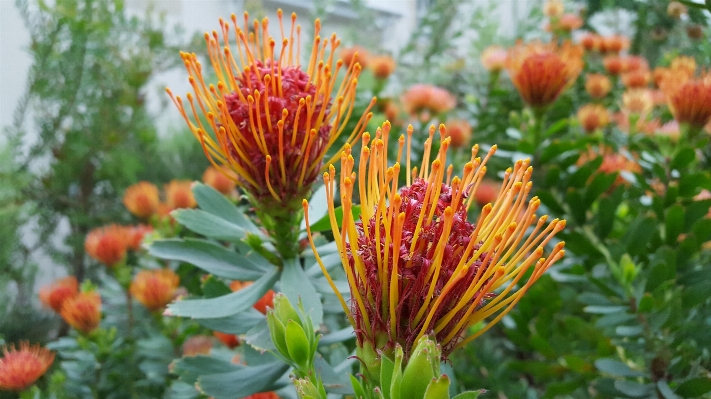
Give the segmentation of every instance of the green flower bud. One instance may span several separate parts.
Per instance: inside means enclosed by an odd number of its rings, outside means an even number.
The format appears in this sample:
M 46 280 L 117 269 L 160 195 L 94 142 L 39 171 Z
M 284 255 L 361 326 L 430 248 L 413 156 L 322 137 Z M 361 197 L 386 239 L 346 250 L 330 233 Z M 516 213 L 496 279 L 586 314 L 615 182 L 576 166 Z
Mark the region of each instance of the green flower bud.
M 289 320 L 286 326 L 286 344 L 288 351 L 289 358 L 292 360 L 300 371 L 307 372 L 310 366 L 312 354 L 309 340 L 300 324 L 293 320 Z
M 274 306 L 274 310 L 276 317 L 280 320 L 283 325 L 287 325 L 288 321 L 292 320 L 301 325 L 301 319 L 299 315 L 286 296 L 281 293 L 275 295 L 273 302 Z
M 402 382 L 401 397 L 417 399 L 423 398 L 428 386 L 433 379 L 439 378 L 439 368 L 441 353 L 435 342 L 427 337 L 423 337 L 416 346 L 403 373 Z
M 424 395 L 424 399 L 449 399 L 449 391 L 450 381 L 447 375 L 442 375 L 437 379 L 432 379 L 429 383 L 426 390 Z
M 362 346 L 357 346 L 356 351 L 356 356 L 361 360 L 363 368 L 363 373 L 366 378 L 377 383 L 379 382 L 380 370 L 381 366 L 380 361 L 380 357 L 373 347 L 372 343 L 368 341 L 365 341 Z
M 279 352 L 282 356 L 286 358 L 290 358 L 286 341 L 286 329 L 283 323 L 279 319 L 276 315 L 276 311 L 270 309 L 267 313 L 267 321 L 272 341 Z

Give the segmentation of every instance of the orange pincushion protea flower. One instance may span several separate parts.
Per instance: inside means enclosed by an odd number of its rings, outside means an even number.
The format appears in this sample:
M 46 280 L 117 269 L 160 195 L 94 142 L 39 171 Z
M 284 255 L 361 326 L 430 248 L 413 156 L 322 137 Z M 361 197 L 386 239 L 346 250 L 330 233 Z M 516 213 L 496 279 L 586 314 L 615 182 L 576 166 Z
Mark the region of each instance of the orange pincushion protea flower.
M 588 104 L 583 106 L 578 110 L 577 115 L 579 121 L 586 133 L 589 133 L 594 131 L 609 124 L 610 120 L 609 114 L 607 110 L 604 106 L 597 104 Z
M 390 56 L 386 55 L 379 55 L 370 57 L 368 66 L 371 70 L 374 76 L 378 79 L 386 79 L 392 74 L 396 67 L 396 63 L 394 59 Z
M 127 188 L 123 198 L 123 202 L 127 209 L 134 215 L 143 219 L 148 219 L 156 212 L 159 202 L 159 192 L 157 187 L 153 183 L 143 181 L 130 186 Z
M 142 304 L 151 311 L 160 310 L 173 300 L 177 288 L 180 282 L 179 276 L 170 269 L 157 269 L 153 270 L 144 270 L 139 272 L 133 279 L 130 286 L 130 293 Z
M 661 88 L 665 94 L 667 99 L 667 103 L 675 119 L 681 124 L 687 124 L 696 129 L 701 129 L 711 121 L 711 73 L 703 77 L 697 78 L 690 77 L 683 72 L 669 74 L 667 78 L 662 81 Z
M 69 276 L 55 281 L 41 288 L 39 294 L 40 301 L 46 306 L 58 313 L 61 311 L 63 303 L 68 299 L 77 295 L 79 291 L 79 285 L 75 276 Z
M 43 348 L 38 345 L 30 346 L 28 342 L 20 342 L 20 346 L 19 350 L 12 345 L 3 347 L 3 356 L 0 360 L 0 390 L 21 391 L 29 387 L 46 372 L 53 362 L 54 358 L 54 354 L 47 349 Z
M 612 88 L 612 84 L 609 78 L 602 74 L 588 74 L 586 78 L 585 86 L 586 90 L 591 97 L 595 99 L 601 99 L 605 97 L 610 92 Z
M 465 120 L 450 120 L 447 124 L 448 127 L 446 133 L 447 133 L 447 137 L 451 138 L 451 146 L 454 148 L 458 148 L 466 146 L 470 142 L 472 134 L 472 126 Z
M 106 226 L 97 228 L 90 231 L 85 240 L 85 251 L 91 257 L 109 267 L 113 266 L 124 260 L 129 242 L 127 228 L 113 224 Z
M 641 69 L 623 74 L 621 78 L 623 85 L 627 88 L 642 88 L 647 87 L 651 79 L 650 72 L 645 70 Z
M 611 148 L 601 146 L 597 149 L 589 148 L 587 152 L 582 153 L 578 160 L 577 165 L 581 166 L 601 156 L 604 158 L 597 172 L 608 174 L 623 172 L 637 173 L 641 172 L 641 167 L 635 160 L 631 159 L 623 153 L 625 151 L 616 151 Z M 613 184 L 612 188 L 622 185 L 629 185 L 629 182 L 619 175 Z
M 601 51 L 606 53 L 613 54 L 617 54 L 624 49 L 628 48 L 630 45 L 630 40 L 624 36 L 618 35 L 611 35 L 613 36 L 604 37 L 602 38 L 601 47 Z
M 594 51 L 600 51 L 602 48 L 603 39 L 599 35 L 588 33 L 583 36 L 580 40 L 580 44 L 587 52 Z
M 359 348 L 368 343 L 376 350 L 388 350 L 400 343 L 407 358 L 417 340 L 426 334 L 434 334 L 445 358 L 455 347 L 461 347 L 493 326 L 513 307 L 526 291 L 549 267 L 564 255 L 564 242 L 557 243 L 547 259 L 541 258 L 544 248 L 565 225 L 565 221 L 555 220 L 545 227 L 547 216 L 536 218 L 535 213 L 541 203 L 537 198 L 527 199 L 532 187 L 529 160 L 518 161 L 513 168 L 506 171 L 496 203 L 484 206 L 476 225 L 467 221 L 467 210 L 475 200 L 469 193 L 476 192 L 486 170 L 485 164 L 495 151 L 495 145 L 483 160 L 477 158 L 478 146 L 472 147 L 472 158 L 463 168 L 463 176 L 450 179 L 445 163 L 450 140 L 446 135 L 444 124 L 440 126 L 441 147 L 435 159 L 430 165 L 429 160 L 435 127 L 430 128 L 430 138 L 426 140 L 421 167 L 410 170 L 410 153 L 408 145 L 406 165 L 406 186 L 398 191 L 399 161 L 389 168 L 386 158 L 390 125 L 386 122 L 370 144 L 370 134 L 364 134 L 357 174 L 350 148 L 346 147 L 341 157 L 341 176 L 337 178 L 334 166 L 324 175 L 332 230 L 351 290 L 350 307 L 339 293 L 316 251 L 306 214 L 307 233 L 316 258 L 355 330 Z M 337 182 L 343 210 L 342 229 L 337 223 L 334 204 Z M 466 338 L 467 328 L 490 317 L 494 317 L 484 328 Z M 353 216 L 352 196 L 356 188 L 360 195 L 360 210 Z M 400 136 L 398 153 L 402 155 L 405 138 Z M 411 143 L 413 131 L 411 126 L 407 131 Z M 304 199 L 303 208 L 308 212 L 308 202 Z M 523 278 L 529 269 L 532 273 L 528 279 Z M 526 234 L 531 224 L 535 225 L 530 234 Z
M 632 89 L 625 91 L 622 95 L 622 107 L 625 112 L 645 116 L 654 108 L 654 100 L 650 90 L 642 88 L 638 88 L 636 89 Z
M 198 205 L 192 192 L 192 181 L 186 180 L 173 180 L 167 184 L 164 189 L 165 190 L 166 202 L 169 208 L 173 209 L 194 208 Z
M 502 47 L 493 45 L 488 47 L 483 51 L 480 59 L 482 64 L 488 71 L 493 73 L 497 73 L 501 71 L 505 68 L 508 55 L 507 50 Z
M 229 195 L 236 189 L 236 182 L 235 184 L 236 177 L 232 176 L 231 178 L 227 175 L 233 175 L 231 171 L 223 167 L 219 169 L 212 166 L 206 169 L 202 177 L 202 181 L 224 195 Z
M 340 57 L 343 61 L 346 67 L 350 67 L 356 63 L 360 64 L 360 68 L 366 68 L 369 64 L 370 54 L 366 49 L 360 46 L 356 45 L 349 47 L 345 48 L 340 51 Z
M 428 84 L 415 84 L 408 89 L 403 95 L 402 102 L 406 112 L 411 115 L 416 115 L 422 112 L 432 112 L 437 114 L 449 111 L 456 106 L 456 99 L 448 90 Z
M 146 225 L 140 224 L 135 226 L 131 226 L 127 228 L 128 242 L 128 248 L 135 251 L 139 250 L 145 236 L 153 231 L 153 227 Z
M 563 15 L 558 18 L 552 18 L 549 24 L 546 28 L 547 31 L 559 31 L 570 32 L 574 30 L 579 29 L 583 24 L 583 19 L 576 15 L 568 13 Z
M 606 56 L 603 60 L 603 65 L 607 72 L 611 75 L 616 76 L 623 72 L 624 66 L 624 62 L 622 58 L 616 55 L 612 55 L 610 56 Z
M 300 27 L 295 25 L 296 15 L 292 13 L 290 30 L 285 35 L 281 10 L 278 10 L 281 51 L 275 51 L 277 41 L 269 35 L 268 20 L 255 21 L 250 30 L 248 14 L 244 14 L 244 25 L 240 27 L 234 13 L 229 21 L 220 20 L 220 30 L 205 34 L 209 58 L 218 80 L 216 85 L 205 83 L 197 54 L 181 53 L 194 93 L 187 93 L 188 105 L 168 91 L 193 133 L 202 144 L 208 158 L 215 166 L 222 164 L 232 169 L 237 176 L 237 183 L 261 211 L 270 214 L 279 210 L 288 215 L 299 210 L 296 200 L 308 196 L 311 185 L 320 173 L 323 158 L 344 130 L 354 108 L 356 88 L 362 65 L 356 62 L 348 66 L 341 84 L 336 81 L 344 63 L 334 58 L 340 42 L 334 34 L 329 40 L 321 40 L 319 19 L 314 23 L 314 39 L 306 69 L 301 68 Z M 354 131 L 345 141 L 356 141 L 369 116 L 367 110 Z M 202 124 L 198 110 L 206 117 L 207 123 Z M 212 130 L 215 140 L 207 131 Z
M 695 60 L 693 57 L 683 56 L 679 56 L 672 60 L 670 66 L 670 70 L 676 73 L 683 73 L 689 77 L 693 77 L 696 71 L 697 65 Z
M 99 293 L 94 290 L 89 292 L 83 292 L 78 294 L 74 297 L 66 300 L 63 305 L 60 313 L 63 319 L 72 327 L 83 333 L 89 333 L 98 327 L 101 319 L 101 299 Z
M 544 45 L 540 43 L 530 43 L 526 45 L 519 44 L 510 50 L 507 62 L 507 69 L 514 85 L 525 102 L 535 108 L 545 107 L 553 103 L 558 97 L 578 76 L 582 68 L 582 48 L 566 42 L 563 46 L 558 47 L 554 44 Z

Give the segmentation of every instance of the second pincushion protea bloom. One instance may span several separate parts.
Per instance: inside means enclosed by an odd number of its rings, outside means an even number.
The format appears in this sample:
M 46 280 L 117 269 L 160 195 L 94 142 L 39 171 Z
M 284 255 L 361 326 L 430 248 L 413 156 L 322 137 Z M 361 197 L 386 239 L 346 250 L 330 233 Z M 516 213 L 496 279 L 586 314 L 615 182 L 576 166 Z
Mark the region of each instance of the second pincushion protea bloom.
M 69 325 L 83 333 L 89 333 L 98 327 L 101 319 L 101 298 L 98 292 L 93 291 L 79 293 L 74 297 L 66 300 L 63 305 L 60 313 L 62 317 Z
M 57 280 L 52 283 L 41 288 L 39 294 L 40 301 L 46 306 L 58 313 L 61 311 L 63 303 L 68 299 L 77 295 L 79 291 L 79 285 L 77 279 L 73 276 L 70 276 Z
M 528 160 L 520 161 L 507 171 L 495 203 L 484 206 L 476 224 L 467 221 L 467 211 L 475 199 L 468 194 L 476 191 L 486 171 L 485 164 L 494 152 L 495 146 L 483 160 L 477 157 L 478 146 L 472 147 L 472 159 L 464 166 L 461 177 L 451 177 L 445 164 L 450 139 L 445 137 L 444 125 L 440 127 L 441 146 L 435 160 L 429 163 L 434 126 L 426 143 L 421 167 L 410 170 L 410 154 L 407 150 L 406 186 L 398 191 L 399 162 L 388 168 L 386 159 L 389 128 L 387 122 L 371 144 L 369 134 L 364 134 L 359 166 L 354 168 L 354 158 L 347 147 L 341 156 L 341 178 L 336 177 L 334 167 L 324 175 L 332 230 L 351 289 L 350 305 L 335 291 L 354 328 L 361 351 L 380 350 L 387 355 L 397 343 L 401 345 L 407 359 L 418 338 L 431 334 L 441 346 L 444 357 L 489 329 L 512 309 L 531 285 L 564 254 L 562 241 L 555 245 L 548 258 L 542 258 L 544 248 L 565 225 L 565 221 L 555 219 L 546 226 L 547 215 L 539 218 L 534 215 L 541 202 L 535 197 L 527 201 L 532 185 L 530 181 L 532 170 Z M 337 183 L 344 212 L 342 227 L 338 226 L 334 205 Z M 487 325 L 468 337 L 466 329 L 486 319 L 491 319 Z M 354 213 L 352 198 L 355 189 L 360 193 L 360 212 Z M 329 274 L 316 254 L 326 278 L 331 282 Z M 307 227 L 312 249 L 316 252 L 310 231 Z M 405 140 L 400 137 L 400 155 Z
M 670 73 L 661 83 L 661 88 L 667 98 L 668 105 L 675 119 L 681 124 L 686 124 L 693 129 L 700 130 L 711 121 L 711 73 L 707 75 L 695 79 L 687 74 L 680 72 Z
M 128 232 L 126 228 L 118 225 L 109 225 L 91 230 L 85 240 L 85 251 L 91 257 L 109 267 L 111 267 L 123 261 L 126 255 L 129 242 Z
M 153 183 L 142 181 L 127 188 L 123 198 L 123 202 L 127 209 L 134 215 L 143 219 L 149 219 L 156 211 L 159 204 L 159 192 L 157 187 Z
M 160 310 L 173 300 L 177 288 L 180 282 L 179 276 L 170 269 L 161 269 L 157 270 L 143 270 L 136 275 L 130 285 L 130 293 L 142 304 L 147 308 L 152 311 Z
M 582 48 L 567 42 L 559 47 L 554 44 L 546 45 L 534 42 L 526 45 L 518 44 L 510 50 L 507 60 L 507 66 L 512 82 L 519 92 L 523 100 L 531 107 L 540 109 L 552 104 L 558 97 L 578 76 L 582 68 Z
M 232 15 L 231 22 L 220 20 L 220 31 L 205 35 L 209 58 L 218 80 L 215 85 L 205 83 L 201 64 L 195 54 L 181 53 L 194 93 L 187 93 L 187 104 L 167 90 L 192 131 L 201 143 L 208 158 L 215 166 L 222 164 L 232 169 L 237 176 L 236 182 L 254 204 L 263 225 L 276 240 L 279 252 L 289 257 L 295 254 L 294 244 L 298 244 L 298 227 L 301 217 L 299 199 L 310 196 L 311 186 L 321 172 L 323 158 L 336 143 L 353 111 L 357 84 L 362 67 L 356 62 L 345 68 L 343 62 L 334 58 L 340 42 L 334 34 L 330 39 L 321 40 L 319 19 L 314 23 L 314 38 L 305 68 L 301 68 L 300 27 L 295 25 L 296 15 L 292 14 L 290 28 L 286 33 L 282 21 L 282 13 L 278 10 L 281 39 L 276 40 L 269 35 L 267 18 L 250 26 L 246 12 L 243 26 L 239 26 L 236 15 Z M 345 142 L 356 141 L 369 117 L 367 110 Z M 344 68 L 346 73 L 340 83 L 337 76 Z M 289 248 L 285 248 L 283 241 L 289 241 Z
M 47 349 L 39 347 L 39 345 L 31 346 L 26 342 L 21 342 L 19 350 L 12 345 L 3 347 L 3 356 L 0 360 L 0 390 L 21 391 L 31 386 L 40 377 L 46 372 L 53 362 L 54 358 L 54 354 Z

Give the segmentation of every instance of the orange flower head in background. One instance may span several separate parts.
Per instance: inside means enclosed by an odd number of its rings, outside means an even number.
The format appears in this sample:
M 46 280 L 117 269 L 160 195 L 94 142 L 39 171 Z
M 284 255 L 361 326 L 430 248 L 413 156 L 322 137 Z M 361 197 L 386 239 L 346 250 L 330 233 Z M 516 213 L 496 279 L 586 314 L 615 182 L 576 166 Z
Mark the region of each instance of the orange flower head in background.
M 603 160 L 597 171 L 601 173 L 610 174 L 622 172 L 641 173 L 641 167 L 637 162 L 626 155 L 624 149 L 617 151 L 609 147 L 602 146 L 596 149 L 590 147 L 587 152 L 581 154 L 576 165 L 581 166 L 601 156 Z M 619 175 L 612 186 L 615 187 L 622 185 L 629 185 L 629 182 Z
M 370 55 L 368 51 L 364 48 L 360 46 L 356 45 L 351 47 L 343 48 L 340 52 L 340 57 L 343 61 L 344 65 L 348 68 L 356 63 L 360 64 L 360 68 L 365 68 L 369 65 Z
M 209 355 L 213 345 L 213 341 L 210 337 L 201 335 L 196 335 L 188 338 L 183 344 L 183 356 Z
M 559 47 L 552 43 L 547 45 L 535 42 L 524 45 L 519 43 L 509 51 L 507 62 L 507 69 L 514 85 L 525 102 L 535 108 L 541 108 L 552 104 L 565 89 L 570 86 L 578 76 L 583 66 L 582 57 L 583 49 L 568 42 Z
M 131 295 L 148 309 L 152 311 L 160 310 L 173 300 L 175 292 L 179 285 L 180 279 L 178 275 L 170 269 L 154 269 L 152 270 L 143 270 L 136 274 L 131 283 L 130 288 Z
M 679 73 L 684 74 L 688 77 L 692 77 L 696 74 L 697 64 L 693 57 L 683 56 L 678 56 L 672 60 L 670 65 L 670 69 L 672 73 Z
M 593 73 L 587 75 L 585 84 L 585 88 L 588 94 L 594 99 L 601 99 L 607 96 L 607 94 L 611 91 L 612 87 L 612 83 L 608 77 L 602 74 Z
M 697 129 L 701 129 L 711 121 L 711 73 L 697 78 L 690 77 L 684 73 L 679 72 L 670 74 L 667 78 L 662 81 L 661 88 L 666 96 L 668 105 L 676 121 L 682 124 L 687 124 L 692 127 Z
M 654 102 L 650 89 L 638 88 L 636 89 L 629 89 L 622 94 L 622 107 L 623 111 L 634 114 L 645 116 L 651 112 L 654 106 Z
M 616 55 L 612 55 L 610 56 L 606 56 L 603 60 L 603 65 L 606 71 L 611 75 L 616 76 L 623 72 L 624 63 L 622 58 Z
M 419 168 L 411 168 L 410 145 L 404 152 L 405 138 L 400 136 L 397 162 L 389 167 L 387 159 L 390 124 L 386 122 L 376 133 L 372 142 L 369 134 L 364 134 L 358 166 L 348 146 L 342 153 L 340 178 L 332 165 L 324 177 L 332 230 L 351 291 L 350 306 L 342 297 L 317 253 L 309 225 L 307 200 L 303 201 L 309 240 L 317 260 L 355 330 L 358 346 L 369 344 L 376 350 L 388 350 L 400 343 L 407 359 L 415 343 L 426 334 L 433 335 L 442 348 L 443 357 L 485 332 L 509 312 L 527 290 L 549 267 L 564 255 L 564 242 L 555 244 L 548 258 L 543 258 L 544 248 L 565 225 L 565 221 L 555 219 L 547 225 L 547 215 L 539 218 L 534 214 L 540 205 L 539 198 L 527 198 L 532 188 L 530 160 L 522 160 L 506 171 L 495 202 L 483 207 L 476 225 L 467 221 L 467 211 L 475 199 L 470 193 L 476 192 L 486 172 L 486 163 L 497 149 L 495 145 L 483 159 L 477 157 L 479 146 L 472 147 L 471 158 L 463 168 L 461 177 L 451 175 L 452 168 L 444 166 L 451 139 L 446 137 L 446 128 L 440 124 L 439 137 L 441 144 L 434 160 L 430 164 L 430 154 L 436 129 L 431 127 Z M 336 220 L 336 184 L 343 209 L 342 227 Z M 400 157 L 405 154 L 405 187 L 399 189 Z M 465 338 L 468 328 L 490 318 L 486 326 Z M 356 189 L 360 196 L 360 210 L 354 210 L 352 198 Z M 412 141 L 412 126 L 408 130 L 408 142 Z
M 487 179 L 483 179 L 477 188 L 477 190 L 473 193 L 474 199 L 479 206 L 483 207 L 490 203 L 494 203 L 498 196 L 500 190 L 501 184 Z
M 598 35 L 590 33 L 586 33 L 580 40 L 580 44 L 585 50 L 589 52 L 594 51 L 600 51 L 602 48 L 602 43 L 603 39 Z
M 506 65 L 506 61 L 508 56 L 508 51 L 500 46 L 493 45 L 488 47 L 483 51 L 480 59 L 482 64 L 489 72 L 494 73 L 498 73 L 504 69 Z
M 192 192 L 192 181 L 188 180 L 171 180 L 164 188 L 167 205 L 172 209 L 194 208 L 198 205 Z
M 273 308 L 273 301 L 275 294 L 274 290 L 268 290 L 252 307 L 265 315 L 267 311 L 267 307 Z M 252 284 L 252 282 L 245 282 L 236 280 L 230 283 L 230 287 L 233 291 L 237 291 L 246 287 Z
M 142 219 L 149 219 L 157 210 L 159 202 L 159 190 L 155 185 L 149 182 L 143 181 L 130 186 L 127 188 L 123 198 L 123 202 L 127 209 L 134 215 Z
M 622 63 L 622 68 L 621 72 L 626 73 L 637 71 L 649 71 L 649 65 L 647 61 L 644 57 L 638 56 L 627 56 L 622 58 L 621 57 Z
M 446 134 L 451 140 L 450 145 L 451 143 L 452 148 L 457 148 L 466 147 L 469 143 L 471 139 L 472 135 L 472 127 L 467 120 L 456 119 L 448 121 L 447 126 Z
M 647 87 L 651 79 L 651 76 L 648 70 L 639 69 L 634 71 L 633 71 L 622 74 L 621 78 L 623 85 L 627 88 L 642 88 Z
M 139 250 L 145 236 L 153 231 L 153 227 L 148 225 L 140 224 L 135 226 L 131 226 L 127 228 L 128 240 L 128 248 L 135 251 Z
M 396 67 L 396 62 L 391 56 L 387 55 L 377 55 L 370 57 L 368 66 L 372 72 L 374 76 L 378 79 L 387 79 L 394 71 Z
M 321 173 L 323 159 L 345 129 L 354 108 L 358 79 L 362 66 L 356 61 L 345 69 L 342 61 L 335 59 L 340 42 L 335 34 L 328 40 L 320 36 L 321 22 L 317 19 L 314 24 L 314 41 L 308 50 L 306 66 L 301 67 L 301 27 L 296 25 L 296 14 L 292 14 L 290 28 L 285 30 L 282 11 L 278 10 L 280 40 L 269 35 L 269 19 L 255 20 L 251 26 L 246 12 L 242 27 L 233 13 L 230 21 L 220 20 L 220 30 L 205 34 L 210 63 L 218 80 L 215 84 L 206 84 L 197 54 L 181 53 L 194 93 L 187 93 L 187 103 L 167 90 L 193 133 L 202 144 L 205 154 L 213 165 L 225 165 L 235 172 L 237 184 L 260 210 L 268 214 L 297 212 L 300 208 L 297 200 L 309 196 L 312 184 Z M 368 108 L 345 142 L 355 142 L 370 117 Z M 339 73 L 344 69 L 345 73 L 340 80 Z
M 109 267 L 111 267 L 124 260 L 127 252 L 128 244 L 128 236 L 127 229 L 122 226 L 113 224 L 94 229 L 90 231 L 85 240 L 85 252 L 92 258 Z
M 606 108 L 599 104 L 586 104 L 579 109 L 577 113 L 578 120 L 586 133 L 590 133 L 609 124 L 610 122 L 610 117 Z
M 81 292 L 74 297 L 66 300 L 63 305 L 60 313 L 63 319 L 72 327 L 81 332 L 87 334 L 98 327 L 101 319 L 101 298 L 98 292 L 93 291 Z
M 611 35 L 613 36 L 604 37 L 602 38 L 601 47 L 601 51 L 610 54 L 618 54 L 623 50 L 629 48 L 630 44 L 630 40 L 628 38 L 621 35 Z
M 213 331 L 213 336 L 219 340 L 226 346 L 232 350 L 240 345 L 240 341 L 238 336 L 234 334 L 230 334 L 217 331 Z
M 213 188 L 224 195 L 228 195 L 234 192 L 236 185 L 235 181 L 236 177 L 229 178 L 228 175 L 233 174 L 232 171 L 223 167 L 219 169 L 213 166 L 209 166 L 202 175 L 202 182 Z
M 40 301 L 46 306 L 58 313 L 60 312 L 64 303 L 67 299 L 72 298 L 78 294 L 79 290 L 79 285 L 75 276 L 67 276 L 42 287 L 40 290 L 39 295 Z
M 448 90 L 428 84 L 415 84 L 408 89 L 403 95 L 402 100 L 403 105 L 407 113 L 411 115 L 417 115 L 423 112 L 426 113 L 431 112 L 435 114 L 443 113 L 452 110 L 456 105 L 456 99 Z
M 3 356 L 0 360 L 0 390 L 15 391 L 22 391 L 30 387 L 47 371 L 54 361 L 54 353 L 38 345 L 30 346 L 28 342 L 20 342 L 19 350 L 13 345 L 3 347 Z

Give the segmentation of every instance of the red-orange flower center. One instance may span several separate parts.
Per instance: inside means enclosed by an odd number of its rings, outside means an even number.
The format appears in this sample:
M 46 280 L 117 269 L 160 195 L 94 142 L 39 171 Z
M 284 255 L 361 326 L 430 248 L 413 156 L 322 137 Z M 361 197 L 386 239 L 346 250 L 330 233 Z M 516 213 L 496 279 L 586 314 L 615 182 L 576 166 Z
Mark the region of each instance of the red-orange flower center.
M 3 348 L 3 358 L 0 359 L 0 390 L 21 391 L 29 387 L 40 377 L 46 372 L 53 362 L 54 358 L 54 354 L 45 348 L 40 348 L 39 345 L 30 347 L 27 342 L 21 342 L 19 351 L 13 346 Z

